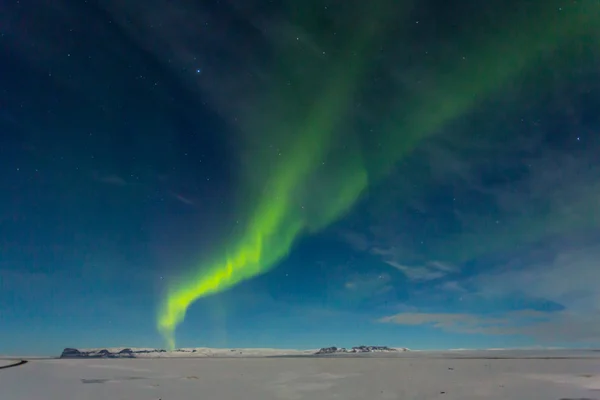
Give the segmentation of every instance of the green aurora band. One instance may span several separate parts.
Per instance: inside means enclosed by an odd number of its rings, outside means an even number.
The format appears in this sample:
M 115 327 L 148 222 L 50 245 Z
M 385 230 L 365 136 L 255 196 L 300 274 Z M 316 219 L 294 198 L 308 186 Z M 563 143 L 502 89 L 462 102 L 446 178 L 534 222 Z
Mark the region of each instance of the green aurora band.
M 386 32 L 382 18 L 388 10 L 384 7 L 364 12 L 363 25 L 355 29 L 354 40 L 348 40 L 346 48 L 341 50 L 338 62 L 329 68 L 326 80 L 308 103 L 312 105 L 295 126 L 283 117 L 279 126 L 270 122 L 269 134 L 285 138 L 284 157 L 279 157 L 261 178 L 262 190 L 240 236 L 223 259 L 207 267 L 202 266 L 170 283 L 159 310 L 157 326 L 170 348 L 175 348 L 175 329 L 184 320 L 188 307 L 200 298 L 224 291 L 241 282 L 267 272 L 287 255 L 295 242 L 301 235 L 318 231 L 342 216 L 356 201 L 369 184 L 383 177 L 401 157 L 411 151 L 420 140 L 439 131 L 443 126 L 473 109 L 480 101 L 534 66 L 548 52 L 583 38 L 597 39 L 597 35 L 590 35 L 594 23 L 600 17 L 598 4 L 591 1 L 559 10 L 558 1 L 540 3 L 536 16 L 508 15 L 502 32 L 460 39 L 467 63 L 462 60 L 432 66 L 436 77 L 435 88 L 410 99 L 402 98 L 389 107 L 391 116 L 383 124 L 384 130 L 377 140 L 381 143 L 375 155 L 364 151 L 359 138 L 344 126 L 344 119 L 351 111 L 361 78 L 368 68 L 369 54 Z M 344 129 L 343 145 L 335 138 Z M 250 162 L 260 166 L 263 160 L 251 158 Z

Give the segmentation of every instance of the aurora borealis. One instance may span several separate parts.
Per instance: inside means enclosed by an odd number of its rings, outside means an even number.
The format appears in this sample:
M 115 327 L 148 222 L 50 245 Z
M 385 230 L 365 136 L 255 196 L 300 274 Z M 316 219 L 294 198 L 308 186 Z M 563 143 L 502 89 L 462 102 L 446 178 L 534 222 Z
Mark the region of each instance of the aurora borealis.
M 596 1 L 493 2 L 391 1 L 363 2 L 283 1 L 157 2 L 108 1 L 93 5 L 60 3 L 34 10 L 22 5 L 3 6 L 1 44 L 10 61 L 0 69 L 6 107 L 0 110 L 5 194 L 0 232 L 7 250 L 0 258 L 0 288 L 19 295 L 0 297 L 8 327 L 34 323 L 49 330 L 47 317 L 90 341 L 90 329 L 121 341 L 142 340 L 150 346 L 212 345 L 257 346 L 285 337 L 286 343 L 309 346 L 337 336 L 392 341 L 401 336 L 438 344 L 442 335 L 449 344 L 468 347 L 475 334 L 479 344 L 591 341 L 599 339 L 600 303 L 589 283 L 600 275 L 593 261 L 598 245 L 599 112 L 600 6 Z M 547 333 L 567 320 L 578 336 Z M 134 315 L 132 324 L 121 312 Z
M 158 318 L 158 326 L 173 349 L 174 343 L 173 331 L 184 319 L 186 310 L 196 299 L 225 290 L 242 281 L 267 272 L 288 254 L 294 242 L 300 234 L 317 230 L 327 226 L 346 212 L 372 180 L 396 162 L 422 138 L 438 132 L 444 125 L 472 109 L 475 103 L 536 64 L 543 53 L 574 43 L 592 32 L 591 28 L 597 6 L 566 8 L 561 16 L 544 4 L 535 12 L 537 19 L 520 24 L 520 15 L 503 15 L 508 22 L 500 32 L 484 32 L 478 44 L 465 43 L 464 59 L 469 58 L 468 65 L 438 65 L 434 91 L 414 97 L 408 96 L 394 104 L 394 99 L 382 133 L 377 137 L 385 143 L 382 150 L 371 153 L 377 166 L 369 165 L 354 132 L 344 132 L 334 139 L 337 132 L 344 129 L 341 122 L 347 119 L 365 68 L 369 67 L 372 48 L 385 36 L 389 10 L 374 12 L 366 4 L 357 25 L 351 32 L 344 33 L 346 40 L 331 67 L 321 78 L 304 115 L 289 125 L 282 121 L 263 126 L 249 126 L 250 133 L 260 135 L 267 130 L 273 130 L 272 135 L 283 137 L 285 157 L 267 168 L 263 190 L 251 215 L 245 232 L 226 257 L 212 268 L 200 267 L 169 290 Z M 333 166 L 325 165 L 335 140 L 345 142 L 343 153 L 334 158 Z M 328 172 L 336 177 L 337 182 L 316 188 L 310 184 Z M 283 101 L 295 104 L 296 100 L 284 94 Z M 258 163 L 252 155 L 250 165 Z M 282 54 L 283 60 L 294 55 Z M 294 63 L 304 63 L 300 57 Z M 271 118 L 279 120 L 276 112 Z M 281 80 L 288 76 L 284 71 Z

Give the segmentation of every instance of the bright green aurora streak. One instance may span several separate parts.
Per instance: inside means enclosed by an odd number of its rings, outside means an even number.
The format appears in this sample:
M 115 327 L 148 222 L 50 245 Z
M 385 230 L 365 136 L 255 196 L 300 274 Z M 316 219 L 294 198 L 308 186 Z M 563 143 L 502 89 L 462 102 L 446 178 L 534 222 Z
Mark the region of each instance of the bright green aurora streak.
M 274 167 L 269 169 L 263 183 L 264 188 L 241 236 L 226 258 L 208 268 L 202 267 L 170 286 L 159 311 L 157 325 L 169 348 L 175 347 L 174 330 L 184 320 L 187 309 L 197 299 L 223 291 L 243 281 L 268 271 L 287 255 L 296 239 L 304 232 L 314 232 L 328 225 L 341 216 L 352 206 L 369 182 L 383 176 L 396 161 L 411 150 L 419 140 L 438 131 L 447 123 L 471 110 L 482 97 L 495 91 L 539 60 L 540 55 L 590 33 L 589 28 L 598 17 L 598 5 L 563 7 L 560 13 L 549 4 L 557 1 L 542 2 L 535 18 L 519 20 L 518 16 L 508 16 L 504 34 L 495 33 L 461 40 L 468 62 L 452 63 L 434 66 L 437 80 L 435 89 L 410 99 L 403 98 L 393 105 L 391 116 L 381 125 L 385 127 L 380 139 L 381 150 L 375 154 L 368 154 L 360 148 L 358 137 L 343 133 L 344 146 L 340 148 L 335 138 L 351 108 L 361 78 L 366 70 L 370 52 L 385 31 L 381 16 L 387 12 L 383 9 L 370 11 L 372 18 L 365 18 L 361 28 L 355 28 L 355 37 L 342 52 L 330 75 L 329 82 L 322 85 L 302 123 L 291 127 L 294 133 L 289 135 L 290 126 L 284 122 L 279 126 L 289 140 L 285 157 L 281 157 Z M 323 176 L 333 177 L 323 186 Z M 338 161 L 328 165 L 332 158 Z

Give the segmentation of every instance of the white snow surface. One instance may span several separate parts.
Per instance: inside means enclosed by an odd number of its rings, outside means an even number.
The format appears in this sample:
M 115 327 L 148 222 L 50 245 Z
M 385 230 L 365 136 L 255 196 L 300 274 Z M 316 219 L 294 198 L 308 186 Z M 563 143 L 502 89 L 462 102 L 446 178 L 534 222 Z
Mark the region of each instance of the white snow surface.
M 14 363 L 19 361 L 18 359 L 14 360 L 16 359 L 4 358 L 5 359 L 0 358 L 0 367 L 6 366 L 9 365 L 14 364 Z M 0 357 L 2 357 L 1 355 Z
M 401 352 L 394 354 L 377 353 L 352 356 L 312 357 L 261 357 L 233 358 L 225 357 L 142 359 L 72 359 L 32 360 L 22 366 L 0 370 L 0 399 L 5 400 L 47 399 L 52 400 L 75 399 L 98 400 L 102 399 L 155 400 L 203 399 L 220 400 L 271 400 L 280 399 L 295 400 L 312 399 L 316 400 L 441 399 L 447 400 L 502 399 L 552 400 L 569 399 L 600 399 L 600 352 L 508 351 L 462 351 L 458 352 Z

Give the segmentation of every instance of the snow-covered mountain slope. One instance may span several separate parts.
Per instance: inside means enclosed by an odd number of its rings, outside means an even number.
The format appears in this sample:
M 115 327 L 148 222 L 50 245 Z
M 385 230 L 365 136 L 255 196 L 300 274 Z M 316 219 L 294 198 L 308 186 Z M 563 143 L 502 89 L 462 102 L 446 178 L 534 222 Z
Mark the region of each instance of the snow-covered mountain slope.
M 277 349 L 269 348 L 234 348 L 230 349 L 208 348 L 184 348 L 168 351 L 162 349 L 146 348 L 95 348 L 85 349 L 65 348 L 59 358 L 158 358 L 181 357 L 257 357 L 280 356 L 303 356 L 333 354 L 374 353 L 391 353 L 409 350 L 405 348 L 392 348 L 384 346 L 359 346 L 348 349 L 344 348 L 331 347 L 314 350 Z

